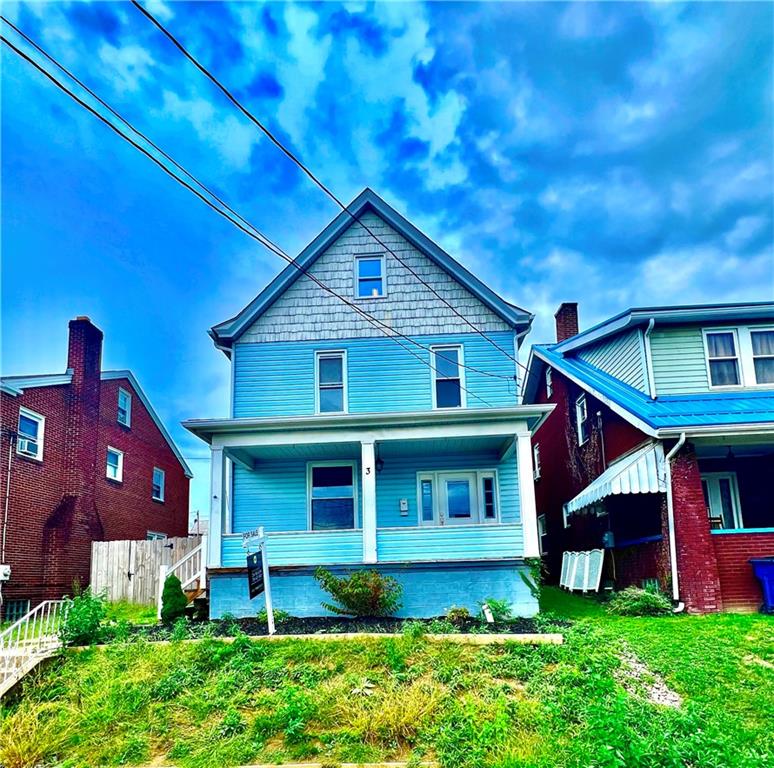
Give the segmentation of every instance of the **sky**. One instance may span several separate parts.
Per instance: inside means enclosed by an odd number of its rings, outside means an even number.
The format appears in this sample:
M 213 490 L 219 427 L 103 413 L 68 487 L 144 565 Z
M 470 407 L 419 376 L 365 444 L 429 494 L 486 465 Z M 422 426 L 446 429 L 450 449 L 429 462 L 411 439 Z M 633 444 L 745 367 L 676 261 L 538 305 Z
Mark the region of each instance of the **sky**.
M 346 202 L 368 185 L 509 301 L 537 314 L 528 343 L 553 341 L 553 313 L 561 301 L 579 301 L 582 329 L 630 306 L 771 299 L 774 294 L 774 131 L 772 78 L 774 5 L 767 3 L 429 3 L 288 4 L 147 2 L 147 6 Z M 280 260 L 219 217 L 2 45 L 2 177 L 1 362 L 4 375 L 55 372 L 65 368 L 67 320 L 86 314 L 105 332 L 103 368 L 131 368 L 193 468 L 192 508 L 207 509 L 207 447 L 179 426 L 182 419 L 228 415 L 229 364 L 208 338 L 206 329 L 241 310 L 283 266 Z M 3 13 L 171 155 L 289 253 L 296 254 L 339 211 L 127 2 L 3 3 Z

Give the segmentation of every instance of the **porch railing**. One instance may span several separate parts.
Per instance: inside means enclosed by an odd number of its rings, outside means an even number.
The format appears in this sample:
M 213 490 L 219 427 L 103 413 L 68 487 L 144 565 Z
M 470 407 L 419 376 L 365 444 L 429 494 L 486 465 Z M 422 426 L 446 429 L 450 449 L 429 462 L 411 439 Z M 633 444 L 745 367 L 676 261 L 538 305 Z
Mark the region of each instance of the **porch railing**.
M 168 576 L 174 575 L 180 580 L 182 589 L 186 593 L 196 592 L 202 590 L 206 584 L 207 546 L 207 536 L 203 536 L 199 545 L 174 564 L 160 566 L 157 602 L 157 616 L 161 619 L 162 599 L 164 584 Z
M 66 605 L 64 600 L 49 600 L 41 603 L 6 629 L 0 635 L 0 696 L 2 696 L 43 659 L 54 654 L 61 646 L 59 632 L 65 615 Z

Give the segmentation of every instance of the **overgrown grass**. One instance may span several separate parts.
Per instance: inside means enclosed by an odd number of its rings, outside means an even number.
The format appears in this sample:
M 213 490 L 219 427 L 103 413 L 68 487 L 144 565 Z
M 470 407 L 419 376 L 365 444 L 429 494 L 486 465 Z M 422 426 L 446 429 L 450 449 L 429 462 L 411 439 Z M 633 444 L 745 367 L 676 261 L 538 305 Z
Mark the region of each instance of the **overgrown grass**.
M 111 602 L 106 604 L 107 610 L 106 621 L 123 621 L 133 624 L 153 624 L 157 622 L 157 609 L 156 605 L 140 605 L 123 601 Z
M 758 616 L 631 618 L 608 616 L 593 602 L 547 590 L 543 599 L 555 615 L 576 618 L 563 646 L 469 646 L 430 642 L 421 637 L 337 641 L 303 640 L 269 641 L 238 637 L 232 644 L 214 639 L 164 645 L 136 641 L 67 655 L 65 664 L 52 664 L 26 686 L 24 699 L 7 711 L 0 733 L 0 762 L 13 768 L 49 763 L 68 768 L 141 764 L 160 759 L 188 768 L 305 760 L 363 762 L 391 759 L 436 759 L 443 768 L 513 768 L 666 767 L 751 768 L 772 763 L 770 724 L 774 719 L 774 651 L 774 621 Z M 626 692 L 617 681 L 620 648 L 625 644 L 684 697 L 681 709 L 667 708 Z M 7 735 L 22 732 L 36 734 L 28 763 L 14 756 Z

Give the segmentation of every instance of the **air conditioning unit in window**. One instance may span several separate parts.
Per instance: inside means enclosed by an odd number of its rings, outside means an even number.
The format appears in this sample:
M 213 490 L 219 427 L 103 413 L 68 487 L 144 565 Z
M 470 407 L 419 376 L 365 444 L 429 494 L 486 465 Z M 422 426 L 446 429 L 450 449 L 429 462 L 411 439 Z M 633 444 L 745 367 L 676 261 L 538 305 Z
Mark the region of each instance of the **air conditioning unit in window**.
M 38 453 L 37 444 L 36 442 L 25 438 L 19 438 L 17 442 L 17 448 L 18 452 L 28 456 L 37 457 Z

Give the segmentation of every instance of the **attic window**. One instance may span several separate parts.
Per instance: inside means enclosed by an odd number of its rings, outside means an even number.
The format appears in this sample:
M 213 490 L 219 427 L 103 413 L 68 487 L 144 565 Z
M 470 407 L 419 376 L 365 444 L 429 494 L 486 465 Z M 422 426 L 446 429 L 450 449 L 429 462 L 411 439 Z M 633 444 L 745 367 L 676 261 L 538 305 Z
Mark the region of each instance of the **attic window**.
M 386 296 L 385 263 L 384 255 L 377 256 L 358 256 L 355 261 L 356 271 L 356 288 L 357 298 L 380 298 Z

